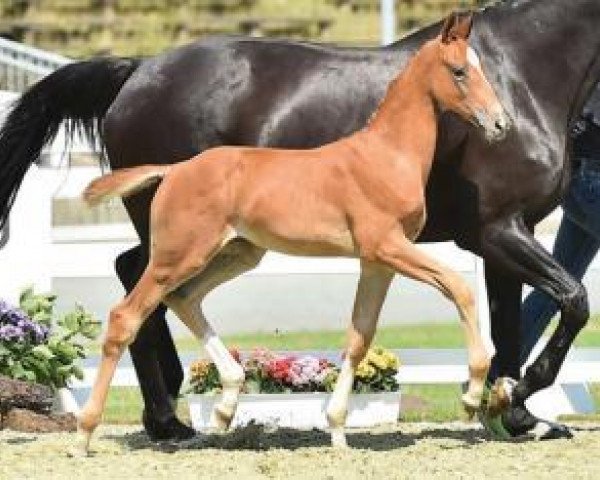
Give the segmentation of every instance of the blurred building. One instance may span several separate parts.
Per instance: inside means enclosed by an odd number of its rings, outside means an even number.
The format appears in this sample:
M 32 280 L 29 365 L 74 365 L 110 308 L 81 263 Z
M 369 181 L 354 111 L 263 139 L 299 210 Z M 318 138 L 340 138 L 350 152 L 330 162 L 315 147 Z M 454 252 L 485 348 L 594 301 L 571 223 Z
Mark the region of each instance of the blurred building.
M 73 57 L 84 57 L 101 54 L 136 55 L 150 55 L 209 34 L 240 34 L 285 37 L 346 44 L 378 44 L 380 39 L 379 0 L 0 0 L 0 36 Z M 397 32 L 401 34 L 438 19 L 452 9 L 481 6 L 490 0 L 396 0 L 397 20 Z

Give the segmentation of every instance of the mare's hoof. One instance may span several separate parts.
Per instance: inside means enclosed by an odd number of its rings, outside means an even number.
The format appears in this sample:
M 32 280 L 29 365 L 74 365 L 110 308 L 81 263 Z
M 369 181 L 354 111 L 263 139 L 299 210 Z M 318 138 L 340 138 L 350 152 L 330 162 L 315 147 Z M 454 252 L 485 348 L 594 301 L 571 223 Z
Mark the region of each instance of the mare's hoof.
M 532 414 L 523 406 L 513 406 L 503 413 L 501 417 L 503 426 L 512 437 L 516 437 L 529 436 L 537 440 L 570 439 L 573 435 L 569 428 L 563 425 L 537 418 Z
M 186 425 L 174 416 L 170 417 L 166 421 L 161 421 L 149 415 L 144 410 L 143 417 L 143 424 L 146 432 L 152 441 L 179 441 L 188 440 L 192 438 L 196 435 L 196 431 L 192 428 Z
M 535 439 L 541 440 L 573 439 L 573 434 L 569 428 L 565 425 L 543 420 L 539 420 L 534 428 L 533 427 L 532 433 Z
M 532 414 L 523 406 L 509 405 L 507 409 L 500 414 L 496 415 L 492 415 L 486 407 L 486 398 L 484 395 L 484 400 L 482 408 L 478 412 L 478 417 L 480 422 L 491 436 L 497 440 L 507 440 L 517 438 L 530 438 L 538 440 L 569 439 L 574 437 L 569 428 L 564 425 L 539 419 Z

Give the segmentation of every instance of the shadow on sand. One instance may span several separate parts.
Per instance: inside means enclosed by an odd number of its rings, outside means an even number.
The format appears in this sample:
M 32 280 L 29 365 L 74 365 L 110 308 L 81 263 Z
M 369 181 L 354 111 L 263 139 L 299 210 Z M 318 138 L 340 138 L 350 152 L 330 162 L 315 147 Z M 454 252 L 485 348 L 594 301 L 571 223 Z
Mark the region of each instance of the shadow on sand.
M 184 442 L 152 442 L 143 431 L 121 435 L 107 435 L 102 437 L 115 441 L 128 450 L 150 449 L 166 453 L 172 453 L 182 450 L 200 450 L 207 449 L 230 450 L 247 450 L 262 451 L 274 449 L 296 450 L 302 448 L 322 448 L 330 446 L 330 436 L 328 432 L 320 430 L 297 430 L 288 428 L 270 429 L 262 425 L 251 423 L 245 427 L 226 433 L 199 434 L 194 438 Z M 385 432 L 375 429 L 370 431 L 356 430 L 349 430 L 346 435 L 350 448 L 375 451 L 388 451 L 411 446 L 421 439 L 453 440 L 457 442 L 444 448 L 467 448 L 488 439 L 484 431 L 477 428 L 454 428 L 440 424 L 425 428 L 419 432 L 401 433 L 401 426 L 387 428 Z

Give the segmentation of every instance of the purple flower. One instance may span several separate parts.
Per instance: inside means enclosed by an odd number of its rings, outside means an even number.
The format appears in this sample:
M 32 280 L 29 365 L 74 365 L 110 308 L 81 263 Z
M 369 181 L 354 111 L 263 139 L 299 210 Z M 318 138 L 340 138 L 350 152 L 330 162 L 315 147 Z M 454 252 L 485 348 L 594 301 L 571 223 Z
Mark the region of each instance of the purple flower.
M 44 342 L 47 338 L 49 334 L 49 329 L 45 326 L 31 320 L 24 311 L 11 305 L 0 299 L 0 340 L 7 341 L 14 341 L 23 342 L 27 341 L 36 345 Z
M 0 300 L 0 319 L 7 313 L 11 312 L 13 309 L 13 307 L 3 300 Z
M 0 340 L 9 341 L 24 341 L 24 334 L 23 330 L 16 326 L 7 324 L 9 325 L 4 325 L 0 326 Z

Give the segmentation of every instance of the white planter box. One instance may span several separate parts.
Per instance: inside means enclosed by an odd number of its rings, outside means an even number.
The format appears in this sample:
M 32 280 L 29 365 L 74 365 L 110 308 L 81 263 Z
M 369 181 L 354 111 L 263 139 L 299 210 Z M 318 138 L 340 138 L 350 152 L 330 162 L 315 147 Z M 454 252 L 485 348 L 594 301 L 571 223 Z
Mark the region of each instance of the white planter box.
M 293 393 L 289 394 L 241 394 L 239 404 L 231 426 L 235 428 L 247 425 L 251 421 L 261 424 L 301 429 L 322 428 L 328 427 L 325 411 L 331 394 L 327 393 Z M 401 392 L 390 393 L 352 394 L 350 398 L 348 416 L 346 426 L 351 427 L 369 427 L 380 424 L 394 423 L 399 419 Z M 222 397 L 218 395 L 189 395 L 187 399 L 189 404 L 192 427 L 200 431 L 215 426 L 209 424 L 214 404 Z
M 53 411 L 60 413 L 72 413 L 78 415 L 80 411 L 80 406 L 72 390 L 68 388 L 61 388 L 56 391 L 54 396 Z

